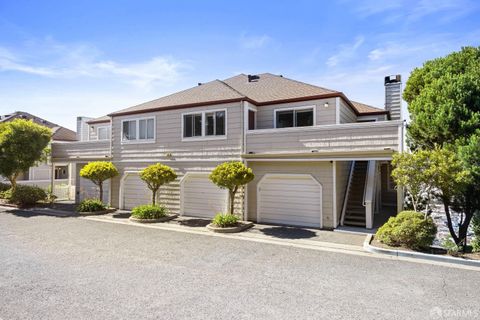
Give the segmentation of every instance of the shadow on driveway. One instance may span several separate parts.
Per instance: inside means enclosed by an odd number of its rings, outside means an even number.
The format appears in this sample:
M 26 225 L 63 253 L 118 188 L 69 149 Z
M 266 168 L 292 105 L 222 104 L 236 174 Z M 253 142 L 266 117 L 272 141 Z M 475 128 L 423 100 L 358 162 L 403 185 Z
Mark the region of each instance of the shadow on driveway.
M 299 228 L 293 227 L 280 226 L 276 227 L 271 227 L 261 228 L 259 231 L 266 235 L 278 238 L 287 239 L 303 239 L 312 238 L 317 236 L 316 232 L 310 230 Z
M 174 220 L 171 221 L 174 222 L 175 222 L 180 225 L 190 227 L 206 227 L 211 221 L 206 219 L 192 218 L 183 218 L 185 219 L 180 219 L 176 221 Z
M 61 218 L 77 217 L 80 216 L 76 213 L 72 212 L 57 212 L 50 210 L 46 210 L 42 208 L 35 208 L 33 209 L 11 209 L 4 211 L 4 212 L 17 216 L 17 217 L 28 218 L 36 217 L 41 216 L 45 216 Z

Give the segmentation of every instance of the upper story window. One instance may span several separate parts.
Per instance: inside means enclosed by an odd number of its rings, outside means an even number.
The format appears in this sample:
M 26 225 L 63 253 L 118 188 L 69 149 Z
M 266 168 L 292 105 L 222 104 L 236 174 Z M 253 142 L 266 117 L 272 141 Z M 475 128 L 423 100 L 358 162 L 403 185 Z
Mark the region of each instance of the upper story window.
M 108 126 L 97 127 L 97 140 L 106 140 L 110 139 L 110 127 Z
M 122 141 L 151 141 L 155 139 L 155 120 L 152 116 L 152 118 L 147 118 L 127 120 L 122 120 Z
M 216 110 L 214 111 L 206 111 L 202 112 L 194 113 L 183 114 L 182 124 L 183 128 L 183 138 L 221 138 L 226 136 L 226 110 Z
M 277 109 L 274 111 L 275 115 L 275 128 L 300 127 L 309 126 L 313 126 L 315 121 L 315 114 L 314 107 L 297 107 L 299 108 L 285 109 Z

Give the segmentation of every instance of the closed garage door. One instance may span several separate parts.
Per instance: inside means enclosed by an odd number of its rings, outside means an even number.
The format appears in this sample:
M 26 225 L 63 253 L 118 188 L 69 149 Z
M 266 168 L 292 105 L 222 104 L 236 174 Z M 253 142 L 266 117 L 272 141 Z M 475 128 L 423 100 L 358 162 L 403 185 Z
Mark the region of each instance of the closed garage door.
M 138 174 L 134 173 L 127 175 L 123 182 L 123 209 L 131 209 L 134 207 L 151 203 L 151 191 L 147 187 L 145 181 L 141 180 Z
M 258 218 L 259 222 L 268 223 L 321 228 L 321 207 L 322 203 L 321 196 L 322 191 L 321 186 L 311 175 L 305 174 L 296 175 L 280 174 L 267 174 L 261 180 L 258 185 Z
M 217 213 L 226 211 L 227 205 L 228 194 L 226 190 L 221 189 L 210 181 L 207 174 L 187 173 L 182 181 L 182 215 L 206 218 L 212 218 Z

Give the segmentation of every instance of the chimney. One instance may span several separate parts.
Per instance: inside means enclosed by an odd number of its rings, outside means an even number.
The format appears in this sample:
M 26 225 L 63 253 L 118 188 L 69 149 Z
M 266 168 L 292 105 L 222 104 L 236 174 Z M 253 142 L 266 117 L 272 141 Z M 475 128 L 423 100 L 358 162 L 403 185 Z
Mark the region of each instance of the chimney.
M 403 120 L 402 113 L 402 96 L 401 98 L 402 90 L 401 75 L 392 75 L 390 76 L 386 76 L 384 84 L 385 86 L 385 109 L 390 112 L 391 120 Z
M 93 119 L 94 118 L 79 116 L 81 117 L 77 117 L 77 132 L 76 130 L 77 136 L 77 140 L 80 141 L 88 141 L 89 139 L 89 126 L 86 122 Z

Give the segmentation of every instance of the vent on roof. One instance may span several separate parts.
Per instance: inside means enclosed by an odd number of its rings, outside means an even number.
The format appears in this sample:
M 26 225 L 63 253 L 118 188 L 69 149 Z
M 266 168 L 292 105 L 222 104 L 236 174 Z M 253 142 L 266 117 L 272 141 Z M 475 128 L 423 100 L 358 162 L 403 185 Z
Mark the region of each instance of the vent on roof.
M 259 80 L 261 78 L 257 75 L 248 75 L 248 82 L 255 82 Z
M 198 86 L 201 86 L 203 84 L 200 82 L 198 82 Z

